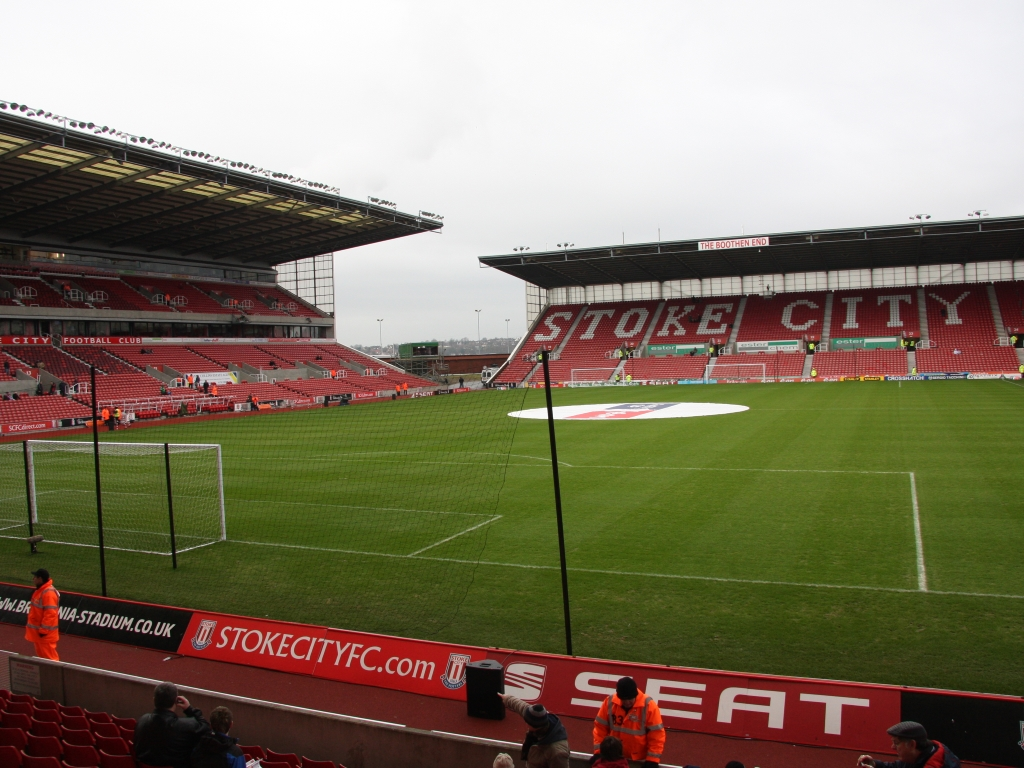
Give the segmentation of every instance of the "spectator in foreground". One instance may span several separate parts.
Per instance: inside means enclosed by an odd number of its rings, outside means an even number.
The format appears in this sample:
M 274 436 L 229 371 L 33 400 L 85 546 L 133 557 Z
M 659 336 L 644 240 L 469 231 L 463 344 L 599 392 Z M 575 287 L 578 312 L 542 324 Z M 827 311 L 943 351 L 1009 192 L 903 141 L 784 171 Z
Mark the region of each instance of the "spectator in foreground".
M 744 765 L 739 761 L 729 761 L 724 768 L 744 768 Z
M 897 755 L 897 761 L 881 761 L 873 759 L 870 755 L 861 755 L 856 765 L 861 768 L 959 768 L 961 764 L 959 759 L 946 747 L 939 742 L 930 740 L 923 725 L 913 721 L 905 721 L 888 728 L 887 732 L 892 738 L 892 745 Z
M 619 739 L 613 736 L 607 736 L 601 743 L 597 759 L 593 763 L 594 768 L 629 768 L 629 761 L 624 757 L 622 743 Z
M 568 768 L 570 753 L 567 733 L 564 726 L 556 715 L 550 713 L 540 704 L 531 705 L 512 695 L 498 693 L 506 708 L 522 716 L 528 729 L 522 748 L 521 758 L 529 768 Z
M 227 735 L 233 723 L 233 716 L 228 708 L 220 706 L 211 711 L 210 722 L 212 732 L 201 737 L 198 744 L 192 752 L 191 761 L 192 768 L 245 768 L 246 758 L 237 744 L 237 739 Z
M 495 758 L 492 765 L 492 768 L 514 768 L 514 762 L 511 756 L 506 753 L 499 753 Z
M 598 758 L 600 746 L 607 735 L 615 735 L 621 740 L 625 755 L 629 760 L 644 763 L 645 768 L 653 768 L 660 764 L 666 738 L 662 717 L 656 701 L 639 690 L 632 677 L 623 677 L 616 683 L 616 693 L 603 701 L 594 722 L 593 735 L 594 756 L 592 762 Z
M 193 751 L 202 737 L 210 733 L 210 726 L 199 709 L 193 708 L 185 697 L 178 695 L 177 687 L 173 683 L 163 682 L 154 689 L 154 711 L 143 715 L 137 722 L 134 742 L 137 760 L 141 763 L 152 766 L 169 766 L 173 768 L 191 768 L 191 758 Z

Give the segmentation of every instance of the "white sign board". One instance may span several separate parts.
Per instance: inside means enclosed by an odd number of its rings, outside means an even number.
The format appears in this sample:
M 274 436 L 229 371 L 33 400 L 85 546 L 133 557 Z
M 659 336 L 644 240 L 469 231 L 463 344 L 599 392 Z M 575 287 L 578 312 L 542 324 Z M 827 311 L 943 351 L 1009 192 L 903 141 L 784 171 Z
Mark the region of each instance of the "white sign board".
M 35 697 L 41 697 L 40 669 L 38 665 L 16 661 L 12 659 L 10 663 L 11 690 L 15 693 L 29 694 Z
M 756 247 L 769 246 L 769 237 L 765 236 L 760 237 L 742 238 L 724 240 L 704 241 L 699 241 L 698 246 L 700 251 L 718 250 L 727 249 Z

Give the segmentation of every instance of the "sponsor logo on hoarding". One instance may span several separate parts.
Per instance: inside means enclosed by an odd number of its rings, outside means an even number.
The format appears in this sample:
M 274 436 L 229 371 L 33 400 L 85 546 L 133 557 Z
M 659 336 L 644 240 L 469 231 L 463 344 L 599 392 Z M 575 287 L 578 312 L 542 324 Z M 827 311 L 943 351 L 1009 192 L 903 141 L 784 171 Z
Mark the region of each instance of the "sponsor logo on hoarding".
M 699 241 L 698 245 L 699 251 L 769 246 L 769 237 L 753 237 L 751 238 L 741 238 L 724 240 L 704 241 Z
M 445 671 L 441 677 L 442 684 L 447 688 L 453 690 L 461 688 L 465 685 L 465 675 L 466 665 L 472 660 L 470 655 L 455 653 L 450 653 L 448 663 Z
M 513 695 L 525 701 L 530 702 L 536 701 L 541 697 L 547 672 L 547 666 L 538 664 L 518 662 L 510 664 L 506 667 L 504 676 L 505 686 L 505 693 Z
M 5 433 L 16 433 L 49 429 L 53 427 L 53 421 L 42 422 L 18 424 L 10 424 L 0 425 L 0 432 Z
M 198 651 L 202 651 L 213 642 L 213 634 L 217 624 L 217 620 L 202 620 L 199 626 L 191 641 L 192 647 Z

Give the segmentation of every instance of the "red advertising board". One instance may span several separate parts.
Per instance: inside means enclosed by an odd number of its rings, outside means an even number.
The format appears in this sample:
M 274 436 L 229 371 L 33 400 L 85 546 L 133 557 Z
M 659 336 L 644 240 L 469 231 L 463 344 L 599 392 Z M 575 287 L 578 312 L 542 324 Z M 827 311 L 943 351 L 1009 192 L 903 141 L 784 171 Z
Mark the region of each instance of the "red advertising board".
M 143 343 L 142 337 L 109 337 L 103 336 L 99 337 L 85 336 L 62 336 L 62 344 L 67 345 L 126 345 L 124 344 L 138 345 Z
M 506 691 L 529 701 L 541 700 L 552 712 L 589 719 L 594 717 L 603 699 L 614 692 L 615 681 L 627 674 L 658 701 L 668 728 L 736 737 L 862 750 L 888 750 L 887 727 L 900 720 L 900 690 L 894 687 L 714 671 L 487 649 L 196 611 L 183 638 L 179 654 L 455 700 L 465 700 L 465 666 L 489 657 L 505 664 Z

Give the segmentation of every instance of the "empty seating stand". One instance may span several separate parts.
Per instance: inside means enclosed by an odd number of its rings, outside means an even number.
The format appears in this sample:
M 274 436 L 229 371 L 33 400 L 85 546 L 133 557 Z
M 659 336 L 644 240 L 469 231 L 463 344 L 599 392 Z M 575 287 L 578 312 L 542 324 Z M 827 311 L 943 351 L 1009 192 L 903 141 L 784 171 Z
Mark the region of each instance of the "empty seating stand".
M 54 347 L 43 344 L 12 347 L 4 347 L 3 351 L 8 355 L 21 361 L 29 367 L 37 368 L 41 367 L 51 374 L 69 383 L 73 380 L 87 380 L 90 374 L 89 366 L 82 361 Z
M 60 419 L 72 419 L 91 416 L 90 409 L 68 398 L 57 395 L 41 395 L 37 396 L 23 396 L 18 400 L 0 400 L 0 424 L 30 424 L 44 422 L 48 423 Z
M 634 381 L 655 380 L 679 380 L 684 379 L 693 380 L 703 378 L 710 357 L 703 355 L 636 358 L 632 358 L 627 361 L 623 371 L 623 376 L 630 376 Z
M 121 345 L 105 348 L 108 353 L 144 370 L 148 365 L 161 370 L 166 366 L 182 374 L 226 371 L 226 367 L 192 351 L 185 346 L 172 344 L 155 344 L 151 345 Z
M 139 369 L 108 353 L 100 347 L 80 345 L 76 346 L 67 346 L 62 349 L 82 361 L 94 366 L 104 374 L 129 374 L 140 373 Z
M 254 344 L 238 344 L 210 343 L 186 347 L 191 351 L 208 359 L 225 368 L 233 363 L 239 366 L 245 364 L 268 373 L 275 369 L 290 369 L 295 368 L 293 364 L 268 352 Z
M 834 294 L 831 315 L 830 335 L 831 339 L 842 338 L 859 338 L 918 337 L 920 333 L 918 305 L 918 292 L 916 287 L 895 287 L 838 291 Z
M 998 337 L 1006 334 L 996 329 L 987 288 L 985 284 L 962 284 L 954 285 L 924 286 L 930 343 L 930 348 L 919 348 L 916 355 L 918 372 L 934 372 L 1016 373 L 1020 364 L 1012 348 L 996 346 Z
M 776 294 L 770 297 L 755 295 L 748 296 L 736 341 L 757 341 L 819 339 L 822 333 L 827 294 L 823 293 L 790 293 Z
M 819 378 L 873 376 L 906 376 L 908 372 L 907 353 L 901 349 L 893 350 L 880 350 L 857 349 L 846 351 L 820 352 L 813 355 L 812 366 Z
M 525 341 L 516 354 L 515 359 L 511 360 L 495 379 L 495 383 L 520 383 L 530 372 L 536 363 L 535 358 L 537 352 L 543 349 L 554 349 L 563 341 L 575 318 L 584 307 L 580 305 L 557 305 L 548 308 L 535 327 L 530 337 Z

